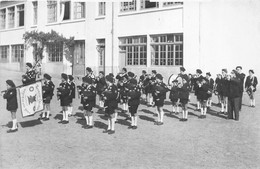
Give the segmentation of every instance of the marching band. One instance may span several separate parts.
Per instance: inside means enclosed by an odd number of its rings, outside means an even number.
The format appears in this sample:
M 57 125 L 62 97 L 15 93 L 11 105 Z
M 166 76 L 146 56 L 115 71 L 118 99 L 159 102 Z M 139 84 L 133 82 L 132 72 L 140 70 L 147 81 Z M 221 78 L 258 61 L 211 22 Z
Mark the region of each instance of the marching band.
M 188 104 L 190 101 L 190 93 L 194 91 L 197 101 L 197 111 L 201 111 L 200 119 L 206 118 L 207 111 L 212 107 L 212 94 L 217 95 L 221 109 L 220 113 L 226 115 L 227 119 L 232 119 L 239 120 L 239 111 L 241 111 L 242 99 L 244 84 L 245 74 L 241 73 L 242 67 L 238 66 L 228 74 L 227 69 L 222 69 L 222 74 L 218 74 L 215 82 L 211 77 L 210 72 L 207 72 L 205 77 L 202 76 L 202 71 L 199 69 L 196 70 L 196 75 L 185 74 L 185 68 L 180 66 L 180 74 L 167 85 L 163 82 L 163 76 L 154 69 L 150 76 L 144 69 L 138 81 L 136 75 L 132 72 L 127 72 L 127 68 L 123 68 L 121 72 L 116 75 L 116 79 L 112 73 L 106 75 L 101 70 L 96 78 L 90 66 L 86 68 L 86 76 L 82 78 L 82 84 L 77 86 L 75 85 L 73 76 L 62 73 L 60 83 L 56 94 L 62 108 L 63 119 L 58 123 L 65 124 L 69 124 L 69 116 L 73 115 L 73 101 L 77 89 L 84 111 L 84 117 L 86 121 L 85 129 L 90 129 L 94 127 L 93 116 L 93 108 L 96 107 L 96 97 L 98 96 L 99 106 L 100 110 L 104 110 L 104 114 L 108 121 L 108 128 L 102 133 L 115 134 L 115 124 L 117 120 L 118 104 L 123 104 L 123 112 L 130 116 L 125 120 L 131 120 L 131 125 L 127 128 L 132 129 L 137 129 L 137 113 L 142 94 L 143 94 L 147 105 L 156 107 L 156 115 L 159 119 L 153 124 L 158 125 L 163 125 L 164 112 L 163 108 L 167 92 L 170 91 L 169 96 L 172 106 L 172 113 L 178 115 L 181 107 L 182 111 L 182 117 L 179 121 L 186 122 L 188 119 Z M 18 108 L 15 84 L 10 80 L 6 80 L 7 88 L 3 96 L 7 101 L 7 110 L 11 112 L 13 123 L 13 127 L 7 132 L 14 132 L 18 130 L 17 126 L 16 113 Z M 54 94 L 55 85 L 51 80 L 51 76 L 45 73 L 42 87 L 43 99 L 44 107 L 46 112 L 42 112 L 41 116 L 38 120 L 49 120 L 50 112 L 50 104 Z M 245 87 L 250 99 L 250 106 L 255 108 L 255 99 L 254 95 L 258 82 L 253 70 L 249 70 L 249 76 L 246 77 Z M 31 63 L 26 63 L 27 72 L 22 77 L 22 84 L 27 85 L 36 82 L 36 73 Z

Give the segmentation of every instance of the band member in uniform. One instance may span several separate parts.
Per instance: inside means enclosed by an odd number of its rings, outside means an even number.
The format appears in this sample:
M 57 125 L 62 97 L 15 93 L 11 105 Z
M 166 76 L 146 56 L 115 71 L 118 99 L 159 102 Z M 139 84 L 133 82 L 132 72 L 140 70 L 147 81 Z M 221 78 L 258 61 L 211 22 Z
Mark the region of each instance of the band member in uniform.
M 103 131 L 103 133 L 114 134 L 115 132 L 115 110 L 118 106 L 117 102 L 118 92 L 117 87 L 113 84 L 114 78 L 109 75 L 106 76 L 107 87 L 103 93 L 102 94 L 105 101 L 104 106 L 105 104 L 105 112 L 108 116 L 108 127 L 107 129 Z
M 147 98 L 147 94 L 145 88 L 145 86 L 148 84 L 146 82 L 148 81 L 145 80 L 147 76 L 147 72 L 144 70 L 142 70 L 142 74 L 139 78 L 138 86 L 139 84 L 139 86 L 142 90 L 141 89 L 143 96 L 143 98 L 146 99 Z
M 120 77 L 126 77 L 124 78 L 128 79 L 128 75 L 127 70 L 126 68 L 122 68 L 122 71 L 119 73 L 118 74 L 116 77 L 116 79 L 120 79 Z
M 8 80 L 6 81 L 7 89 L 4 94 L 3 97 L 3 98 L 7 100 L 7 105 L 6 109 L 11 112 L 12 122 L 12 128 L 7 131 L 9 133 L 18 131 L 18 125 L 16 117 L 16 112 L 18 108 L 17 97 L 16 87 L 13 81 L 12 80 Z
M 83 80 L 83 85 L 81 90 L 81 94 L 83 98 L 83 102 L 84 114 L 86 121 L 86 126 L 83 128 L 88 129 L 94 128 L 93 127 L 93 112 L 92 110 L 96 103 L 96 94 L 95 87 L 91 84 L 93 84 L 92 79 L 89 77 L 84 77 Z
M 258 83 L 257 77 L 254 75 L 254 71 L 252 69 L 250 70 L 249 71 L 249 76 L 247 76 L 245 84 L 245 87 L 250 99 L 250 107 L 255 107 L 255 99 L 254 94 L 256 90 L 256 87 Z
M 233 112 L 235 116 L 235 120 L 238 121 L 239 119 L 239 113 L 240 95 L 240 87 L 241 83 L 239 77 L 238 79 L 238 74 L 236 70 L 232 70 L 231 75 L 229 75 L 227 76 L 227 80 L 229 85 L 228 86 L 228 119 L 233 119 Z
M 214 92 L 216 96 L 217 94 L 218 100 L 218 105 L 221 105 L 221 96 L 222 98 L 221 93 L 221 87 L 222 75 L 221 74 L 217 74 L 217 76 L 215 80 Z
M 45 107 L 46 112 L 42 112 L 42 114 L 41 118 L 38 119 L 49 120 L 50 110 L 50 103 L 52 98 L 54 94 L 54 90 L 55 86 L 51 80 L 51 76 L 50 75 L 45 73 L 44 76 L 44 82 L 42 87 L 43 97 L 44 109 Z
M 169 99 L 171 100 L 172 104 L 172 113 L 175 114 L 179 114 L 179 92 L 178 83 L 178 79 L 177 81 L 176 79 L 172 81 L 172 84 L 170 92 Z
M 98 97 L 99 103 L 100 108 L 103 108 L 104 107 L 104 103 L 101 96 L 102 92 L 104 91 L 106 87 L 106 83 L 104 73 L 105 72 L 101 71 L 100 70 L 99 75 L 96 79 L 96 88 Z
M 70 87 L 70 105 L 68 107 L 68 114 L 70 117 L 73 113 L 73 99 L 75 99 L 75 91 L 76 89 L 73 76 L 72 75 L 68 75 L 68 83 Z
M 197 111 L 200 111 L 201 109 L 200 100 L 199 102 L 200 99 L 198 93 L 199 86 L 198 86 L 201 81 L 203 77 L 202 75 L 202 71 L 199 69 L 197 69 L 196 72 L 197 77 L 195 78 L 195 82 L 194 87 L 195 95 L 197 98 Z
M 127 80 L 125 76 L 119 76 L 121 77 L 117 77 L 118 81 L 117 86 L 119 94 L 119 98 L 121 98 L 117 101 L 123 105 L 123 111 L 121 112 L 126 113 L 128 109 L 127 102 L 127 89 L 126 91 L 127 85 Z
M 211 77 L 211 73 L 209 72 L 207 72 L 206 75 L 207 84 L 209 85 L 208 99 L 207 102 L 207 108 L 211 108 L 212 104 L 212 95 L 214 88 L 214 81 Z
M 185 73 L 186 69 L 184 67 L 180 67 L 180 71 L 179 76 L 183 77 L 181 76 L 185 75 Z
M 156 78 L 155 77 L 157 73 L 157 72 L 156 70 L 152 70 L 152 73 L 150 77 L 149 75 L 149 83 L 148 98 L 148 106 L 153 106 L 154 104 L 153 96 L 154 90 L 154 86 L 156 82 Z
M 157 74 L 156 77 L 156 83 L 155 83 L 153 96 L 156 108 L 157 108 L 158 114 L 158 121 L 154 123 L 156 124 L 154 125 L 163 125 L 163 121 L 164 111 L 163 112 L 164 101 L 166 98 L 166 94 L 168 90 L 167 86 L 163 82 L 163 78 L 161 74 Z
M 91 68 L 89 67 L 87 67 L 86 70 L 86 77 L 90 77 L 92 79 L 92 83 L 96 82 L 95 81 L 95 76 Z
M 129 111 L 131 114 L 131 126 L 129 126 L 129 129 L 137 129 L 137 113 L 138 107 L 140 103 L 141 90 L 137 85 L 137 81 L 134 77 L 133 79 L 130 79 L 128 88 L 129 90 L 127 94 L 128 98 L 128 103 Z
M 228 74 L 227 76 L 227 69 L 222 69 L 221 87 L 221 93 L 220 91 L 221 99 L 221 112 L 219 113 L 227 114 L 228 106 L 228 86 L 229 84 L 227 78 Z
M 199 81 L 198 88 L 199 86 L 198 91 L 198 97 L 200 102 L 201 108 L 201 116 L 200 114 L 199 118 L 206 118 L 207 107 L 207 103 L 209 96 L 209 83 L 208 85 L 207 80 L 204 76 L 200 82 Z
M 189 83 L 189 79 L 187 75 L 185 77 L 185 74 L 182 78 L 182 83 L 178 84 L 179 96 L 180 101 L 182 108 L 182 119 L 181 117 L 180 121 L 184 121 L 183 122 L 188 120 L 188 108 L 189 94 L 190 88 Z
M 26 63 L 26 67 L 27 71 L 26 71 L 25 75 L 22 76 L 22 81 L 24 85 L 30 84 L 35 82 L 36 80 L 36 73 L 34 69 L 33 68 L 32 64 L 30 63 Z
M 57 96 L 59 101 L 60 99 L 60 104 L 62 107 L 63 117 L 62 121 L 58 122 L 64 124 L 65 124 L 69 123 L 68 114 L 68 107 L 70 104 L 70 87 L 67 81 L 68 79 L 68 78 L 67 74 L 62 73 L 61 76 L 61 83 L 60 83 L 58 88 L 57 89 Z
M 242 73 L 242 66 L 238 66 L 237 65 L 236 70 L 238 74 L 238 78 L 240 79 L 240 98 L 239 109 L 241 112 L 242 104 L 242 100 L 244 89 L 244 85 L 245 75 L 246 74 Z

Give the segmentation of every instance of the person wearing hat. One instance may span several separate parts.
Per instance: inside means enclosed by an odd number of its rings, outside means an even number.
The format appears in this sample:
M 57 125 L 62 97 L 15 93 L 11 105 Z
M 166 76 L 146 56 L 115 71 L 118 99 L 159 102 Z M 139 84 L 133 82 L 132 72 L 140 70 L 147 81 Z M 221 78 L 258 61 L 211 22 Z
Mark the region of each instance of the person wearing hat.
M 101 96 L 102 92 L 104 91 L 106 87 L 106 83 L 104 73 L 105 72 L 101 71 L 100 70 L 99 75 L 96 79 L 96 89 L 98 97 L 99 103 L 99 107 L 102 108 L 104 107 L 104 103 Z
M 245 84 L 245 88 L 249 96 L 250 100 L 250 107 L 255 107 L 255 99 L 254 94 L 256 90 L 256 87 L 258 83 L 257 77 L 254 74 L 254 72 L 251 68 L 249 71 L 249 76 L 247 76 Z
M 245 75 L 246 74 L 242 73 L 242 66 L 238 66 L 237 65 L 236 70 L 238 74 L 238 77 L 240 81 L 240 95 L 239 108 L 240 112 L 241 111 L 242 105 L 242 100 L 244 89 L 244 85 Z
M 92 83 L 96 82 L 95 81 L 95 76 L 91 68 L 89 67 L 87 67 L 86 70 L 86 77 L 88 77 L 92 79 Z
M 152 74 L 148 76 L 149 84 L 147 86 L 147 106 L 152 106 L 154 105 L 154 101 L 153 97 L 154 87 L 156 82 L 156 78 L 155 77 L 157 73 L 157 72 L 156 70 L 152 70 Z
M 54 94 L 54 90 L 55 86 L 51 80 L 51 76 L 50 75 L 45 73 L 43 76 L 44 76 L 44 82 L 42 87 L 43 99 L 44 107 L 46 111 L 47 112 L 42 112 L 41 117 L 40 116 L 39 120 L 45 120 L 43 121 L 49 120 L 50 110 L 50 103 L 52 98 Z
M 128 103 L 129 111 L 131 115 L 131 126 L 127 127 L 130 129 L 137 129 L 137 113 L 138 107 L 140 103 L 141 90 L 137 85 L 137 80 L 134 78 L 129 81 L 129 85 L 128 87 L 129 91 L 127 93 L 128 99 Z
M 7 131 L 9 133 L 18 131 L 18 125 L 16 117 L 16 112 L 18 108 L 17 97 L 16 87 L 13 81 L 11 80 L 6 80 L 7 89 L 3 95 L 3 98 L 7 100 L 7 104 L 6 109 L 11 112 L 12 122 L 12 128 Z
M 218 101 L 218 105 L 221 105 L 221 95 L 222 97 L 221 92 L 221 87 L 222 75 L 221 74 L 217 74 L 217 76 L 215 80 L 214 91 L 215 95 L 217 95 Z
M 122 68 L 121 72 L 118 73 L 116 77 L 117 80 L 118 78 L 118 80 L 122 78 L 123 77 L 127 79 L 128 79 L 128 73 L 126 68 Z
M 222 69 L 222 77 L 220 82 L 221 84 L 221 90 L 220 94 L 221 102 L 221 109 L 220 113 L 223 114 L 227 114 L 228 108 L 228 86 L 229 84 L 227 79 L 228 79 L 227 69 Z
M 209 86 L 208 98 L 207 103 L 207 108 L 211 108 L 212 104 L 212 95 L 214 88 L 214 81 L 211 77 L 211 73 L 209 72 L 207 72 L 206 75 L 206 79 L 207 83 Z
M 68 107 L 70 104 L 70 87 L 67 81 L 68 81 L 68 77 L 67 74 L 62 73 L 61 76 L 61 83 L 60 83 L 58 88 L 57 89 L 57 96 L 59 101 L 60 99 L 60 106 L 62 107 L 63 117 L 63 118 L 59 123 L 65 124 L 69 123 L 68 114 Z
M 184 74 L 185 76 L 185 73 L 186 69 L 184 67 L 180 67 L 180 71 L 179 75 L 181 78 Z
M 118 81 L 117 86 L 119 94 L 119 97 L 118 102 L 122 104 L 123 106 L 122 114 L 123 113 L 127 113 L 128 109 L 127 98 L 127 88 L 128 82 L 125 76 L 120 76 L 119 78 L 118 76 Z M 125 119 L 128 120 L 128 119 L 129 118 Z
M 73 99 L 75 99 L 75 91 L 76 89 L 73 76 L 72 75 L 68 75 L 68 83 L 70 87 L 70 105 L 68 107 L 68 114 L 70 117 L 73 113 Z
M 32 64 L 28 62 L 27 64 L 26 62 L 26 70 L 27 70 L 25 74 L 25 75 L 22 76 L 22 83 L 25 85 L 27 85 L 35 82 L 36 80 L 36 73 L 34 69 L 33 68 Z
M 228 77 L 227 75 L 228 87 L 228 114 L 227 118 L 229 119 L 233 119 L 235 116 L 235 120 L 238 121 L 239 119 L 239 113 L 240 95 L 240 79 L 237 77 L 239 76 L 237 71 L 236 70 L 232 70 L 230 75 Z
M 201 116 L 200 114 L 199 118 L 206 118 L 207 108 L 207 101 L 209 97 L 209 83 L 207 83 L 207 78 L 203 77 L 200 83 L 199 82 L 198 97 L 200 102 L 201 108 Z
M 156 124 L 154 125 L 163 125 L 164 110 L 163 112 L 164 101 L 166 98 L 166 94 L 168 90 L 168 87 L 163 82 L 163 76 L 161 74 L 157 74 L 156 77 L 156 82 L 154 86 L 154 89 L 153 96 L 155 104 L 158 114 L 158 121 L 154 123 Z
M 105 108 L 105 113 L 108 117 L 108 127 L 107 129 L 103 131 L 103 133 L 114 134 L 115 132 L 115 110 L 118 106 L 117 100 L 118 98 L 118 90 L 116 86 L 113 82 L 114 82 L 114 78 L 109 75 L 108 75 L 104 78 L 106 79 L 107 87 L 102 94 L 103 98 L 105 102 L 104 104 Z
M 84 115 L 86 120 L 86 125 L 84 127 L 85 129 L 89 129 L 93 128 L 93 112 L 92 110 L 94 106 L 95 108 L 96 100 L 96 91 L 94 86 L 93 85 L 92 79 L 89 77 L 84 77 L 83 80 L 82 90 L 81 93 L 80 93 L 83 99 L 82 103 L 84 111 Z
M 170 93 L 169 98 L 171 100 L 172 104 L 172 111 L 171 113 L 175 114 L 179 114 L 179 95 L 178 80 L 176 79 L 172 81 Z
M 179 98 L 182 108 L 182 118 L 179 120 L 184 122 L 188 120 L 188 110 L 189 94 L 190 88 L 189 83 L 189 79 L 187 75 L 184 75 L 182 78 L 182 84 L 179 84 L 178 86 L 179 94 Z
M 194 86 L 195 95 L 197 99 L 197 111 L 200 111 L 201 109 L 200 100 L 200 96 L 198 95 L 199 91 L 199 85 L 202 80 L 203 76 L 202 75 L 202 71 L 200 69 L 196 69 L 196 78 L 193 80 L 195 81 Z

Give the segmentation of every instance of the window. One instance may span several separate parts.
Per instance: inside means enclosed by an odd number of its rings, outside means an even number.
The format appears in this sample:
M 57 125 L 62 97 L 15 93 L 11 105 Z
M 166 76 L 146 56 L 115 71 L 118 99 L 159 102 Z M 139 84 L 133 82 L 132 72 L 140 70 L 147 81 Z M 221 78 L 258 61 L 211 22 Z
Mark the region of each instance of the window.
M 98 42 L 97 49 L 99 57 L 99 66 L 104 66 L 105 52 L 105 39 L 98 39 L 97 42 Z
M 12 49 L 11 53 L 12 55 L 11 54 L 12 58 L 12 62 L 20 62 L 24 56 L 24 45 L 12 45 Z
M 106 3 L 104 2 L 99 2 L 98 5 L 99 3 L 98 9 L 99 7 L 99 11 L 98 16 L 104 16 L 106 12 Z
M 75 41 L 74 50 L 74 63 L 77 64 L 81 64 L 85 62 L 85 41 Z
M 172 6 L 179 5 L 183 5 L 183 2 L 165 2 L 164 1 L 163 6 Z
M 0 29 L 5 29 L 6 25 L 6 9 L 2 9 L 1 11 L 0 9 Z
M 172 66 L 179 65 L 183 65 L 183 34 L 170 34 L 166 35 L 161 35 L 151 36 L 151 51 L 152 65 L 160 65 L 164 66 L 169 65 L 167 66 L 174 65 Z
M 70 11 L 71 4 L 70 6 L 70 3 L 72 2 L 68 1 L 64 1 L 66 2 L 62 2 L 61 5 L 61 10 L 63 14 L 63 20 L 69 20 L 70 18 L 70 14 L 71 16 Z
M 0 46 L 0 62 L 8 62 L 9 50 L 9 46 Z
M 134 37 L 120 38 L 120 47 L 121 51 L 125 51 L 126 55 L 126 64 L 129 65 L 146 65 L 147 63 L 147 39 L 146 37 L 138 36 L 139 37 Z
M 150 0 L 141 0 L 141 9 L 157 8 L 159 7 L 159 3 L 157 2 L 150 2 Z
M 10 7 L 9 9 L 8 7 L 8 28 L 14 28 L 14 24 L 15 10 L 14 12 L 15 8 L 14 7 Z
M 74 2 L 74 19 L 78 19 L 85 18 L 85 2 Z
M 35 1 L 31 3 L 33 3 L 33 25 L 37 25 L 38 11 L 38 3 L 39 2 Z
M 135 11 L 136 9 L 136 0 L 132 0 L 132 2 L 121 2 L 120 10 L 121 12 L 130 11 Z
M 47 4 L 48 14 L 48 23 L 56 22 L 57 20 L 57 1 L 52 1 L 48 0 Z
M 20 26 L 24 26 L 24 5 L 20 5 L 18 6 L 17 7 L 17 26 L 19 27 Z
M 63 60 L 63 44 L 60 43 L 60 44 L 49 43 L 47 46 L 48 56 L 50 57 L 48 57 L 50 62 L 62 62 Z

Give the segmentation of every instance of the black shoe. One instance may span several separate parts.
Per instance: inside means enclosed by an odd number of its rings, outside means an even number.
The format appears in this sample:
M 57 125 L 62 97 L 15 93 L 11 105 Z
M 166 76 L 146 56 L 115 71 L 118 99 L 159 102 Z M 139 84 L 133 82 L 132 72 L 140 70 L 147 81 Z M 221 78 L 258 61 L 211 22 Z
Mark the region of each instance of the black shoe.
M 252 108 L 255 108 L 254 104 L 253 106 L 252 104 Z
M 178 121 L 184 121 L 184 118 L 182 118 Z
M 188 119 L 183 119 L 184 122 L 188 121 Z
M 196 111 L 200 111 L 202 109 L 196 109 Z
M 57 123 L 63 123 L 63 120 L 62 120 Z
M 137 129 L 137 126 L 133 126 L 132 129 Z
M 118 123 L 118 120 L 116 120 L 115 123 Z
M 68 121 L 63 121 L 62 124 L 68 124 L 70 122 Z
M 201 115 L 197 118 L 203 119 L 203 116 L 205 115 Z
M 18 130 L 18 128 L 14 129 L 15 130 L 10 129 L 6 132 L 8 133 L 11 133 L 19 131 Z
M 161 122 L 158 122 L 158 125 L 163 125 L 165 123 Z
M 48 121 L 50 119 L 48 118 L 44 118 L 43 121 Z
M 128 121 L 126 120 L 132 120 L 130 119 L 132 118 L 128 117 L 124 120 Z
M 104 130 L 103 133 L 107 133 L 111 131 L 112 130 Z
M 154 122 L 154 125 L 159 125 L 159 122 L 155 121 L 157 122 Z
M 128 129 L 133 129 L 134 126 L 129 126 Z
M 46 117 L 39 117 L 38 120 L 42 120 Z
M 115 130 L 111 130 L 107 133 L 110 134 L 114 134 L 115 132 Z
M 206 115 L 203 115 L 203 118 L 206 118 Z
M 94 126 L 89 126 L 84 129 L 92 129 L 93 127 Z

